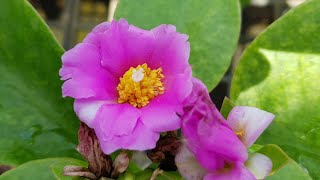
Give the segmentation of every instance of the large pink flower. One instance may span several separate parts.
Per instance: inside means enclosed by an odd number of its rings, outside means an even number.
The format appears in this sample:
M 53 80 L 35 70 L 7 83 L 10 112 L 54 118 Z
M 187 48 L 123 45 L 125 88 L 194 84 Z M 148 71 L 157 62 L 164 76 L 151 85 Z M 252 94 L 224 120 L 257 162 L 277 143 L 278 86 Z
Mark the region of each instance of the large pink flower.
M 247 148 L 250 147 L 263 131 L 271 122 L 275 115 L 255 108 L 237 106 L 230 113 L 226 121 L 217 109 L 210 99 L 208 91 L 201 81 L 193 79 L 194 86 L 191 95 L 186 101 L 184 112 L 182 115 L 182 132 L 185 139 L 185 144 L 177 155 L 175 161 L 180 172 L 187 180 L 191 179 L 195 180 L 202 179 L 212 180 L 221 179 L 239 179 L 248 180 L 258 178 L 263 178 L 271 171 L 272 163 L 268 157 L 258 153 L 250 155 L 248 161 L 248 155 Z M 245 167 L 245 162 L 248 167 Z
M 75 98 L 74 108 L 79 119 L 95 130 L 103 151 L 108 155 L 118 149 L 144 150 L 154 148 L 161 132 L 175 130 L 181 127 L 180 119 L 177 114 L 182 112 L 183 103 L 192 90 L 191 69 L 188 61 L 190 50 L 188 36 L 176 32 L 176 28 L 171 25 L 161 25 L 149 31 L 141 29 L 129 24 L 126 20 L 120 19 L 119 21 L 107 22 L 101 24 L 94 28 L 87 36 L 84 41 L 65 53 L 62 57 L 63 66 L 60 70 L 60 75 L 65 82 L 62 87 L 63 96 L 69 96 Z

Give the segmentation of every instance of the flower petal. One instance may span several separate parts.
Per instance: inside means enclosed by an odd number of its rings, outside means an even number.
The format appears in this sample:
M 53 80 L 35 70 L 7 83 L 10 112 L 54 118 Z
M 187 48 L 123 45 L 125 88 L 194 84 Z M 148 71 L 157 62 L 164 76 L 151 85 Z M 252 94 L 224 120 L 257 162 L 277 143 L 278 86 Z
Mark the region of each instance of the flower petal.
M 142 151 L 155 148 L 157 140 L 159 139 L 160 135 L 159 133 L 156 133 L 150 130 L 145 126 L 143 124 L 139 119 L 135 128 L 131 134 L 127 135 L 120 136 L 116 136 L 112 139 L 108 139 L 110 140 L 104 138 L 104 132 L 100 129 L 104 127 L 95 127 L 95 131 L 99 140 L 102 149 L 104 153 L 109 154 L 110 154 L 117 150 L 122 149 L 135 150 Z
M 214 171 L 223 168 L 225 164 L 226 159 L 225 157 L 220 155 L 213 151 L 210 151 L 204 148 L 200 148 L 202 149 L 196 149 L 198 150 L 194 153 L 196 158 L 203 168 L 204 168 L 209 171 Z
M 175 79 L 172 78 L 170 84 L 166 84 L 166 89 L 164 94 L 157 97 L 151 100 L 149 104 L 141 109 L 142 111 L 141 119 L 146 126 L 157 132 L 163 132 L 177 129 L 181 127 L 181 118 L 176 114 L 182 114 L 183 102 L 188 96 L 191 92 L 192 88 L 191 74 L 180 74 L 175 76 Z
M 240 106 L 235 106 L 231 111 L 228 116 L 227 121 L 228 125 L 235 131 L 238 132 L 242 132 L 244 133 L 240 138 L 244 144 L 248 147 L 250 147 L 257 139 L 262 133 L 269 125 L 271 123 L 275 116 L 271 113 L 264 111 L 254 107 Z
M 182 146 L 178 154 L 176 155 L 175 160 L 176 165 L 181 175 L 188 180 L 198 180 L 203 179 L 204 175 L 206 174 L 206 170 L 201 166 L 195 158 L 194 155 L 190 152 L 186 146 Z M 209 159 L 208 156 L 207 159 Z
M 164 81 L 166 100 L 168 102 L 171 104 L 182 104 L 191 93 L 193 88 L 192 75 L 192 71 L 190 66 L 188 66 L 183 73 L 167 76 L 165 77 Z M 161 97 L 160 95 L 159 98 Z
M 100 109 L 96 116 L 96 117 L 94 121 L 94 128 L 96 132 L 101 130 L 102 136 L 102 140 L 111 140 L 115 138 L 116 137 L 122 136 L 131 135 L 137 123 L 137 121 L 140 116 L 140 110 L 128 104 L 104 104 Z
M 271 172 L 272 168 L 272 162 L 270 158 L 262 154 L 258 153 L 255 153 L 250 155 L 248 160 L 246 163 L 246 167 L 253 173 L 257 180 L 258 179 L 263 179 Z
M 103 33 L 107 30 L 109 29 L 111 23 L 109 22 L 104 22 L 100 24 L 93 28 L 91 32 L 94 33 Z
M 99 35 L 97 34 L 102 33 L 104 33 L 110 26 L 110 22 L 104 22 L 98 25 L 87 35 L 83 41 L 85 43 L 89 43 L 97 45 L 99 44 Z
M 151 30 L 153 32 L 156 42 L 155 48 L 152 56 L 150 60 L 152 64 L 158 67 L 162 67 L 165 77 L 167 74 L 178 73 L 183 73 L 188 65 L 188 61 L 190 53 L 190 45 L 188 41 L 188 36 L 184 34 L 177 33 L 175 26 L 171 25 L 161 25 Z
M 147 127 L 139 120 L 132 134 L 128 136 L 123 137 L 118 139 L 123 141 L 124 148 L 131 150 L 137 150 L 142 151 L 152 149 L 156 147 L 156 143 L 160 137 L 160 133 L 157 133 L 151 130 Z
M 240 163 L 237 163 L 235 166 L 230 169 L 220 170 L 222 171 L 215 171 L 217 172 L 207 174 L 204 178 L 204 180 L 255 180 L 255 178 L 253 174 L 245 167 Z
M 62 87 L 62 92 L 64 97 L 69 96 L 75 98 L 84 98 L 95 97 L 101 99 L 116 99 L 117 94 L 116 87 L 119 80 L 102 68 L 100 64 L 100 60 L 99 49 L 95 45 L 83 43 L 80 43 L 72 49 L 66 52 L 62 57 L 63 66 L 60 70 L 60 75 L 62 80 L 66 80 Z
M 93 128 L 93 121 L 95 118 L 98 111 L 103 104 L 107 103 L 107 101 L 100 100 L 82 99 L 76 99 L 74 103 L 74 109 L 77 115 L 81 121 L 91 128 Z
M 188 148 L 194 153 L 201 164 L 204 167 L 208 170 L 216 170 L 224 167 L 224 161 L 236 161 L 245 162 L 247 159 L 247 149 L 234 133 L 230 127 L 226 123 L 223 117 L 210 99 L 208 92 L 204 84 L 200 81 L 196 79 L 193 79 L 193 89 L 191 95 L 187 98 L 182 117 L 183 122 L 182 125 L 182 132 L 186 140 Z
M 147 63 L 149 67 L 153 68 L 159 68 L 153 66 L 147 61 L 151 58 L 154 48 L 155 39 L 151 31 L 142 30 L 132 25 L 129 25 L 127 21 L 123 19 L 118 20 L 120 21 L 113 21 L 108 29 L 105 33 L 101 34 L 100 41 L 102 57 L 102 65 L 112 73 L 120 77 L 131 67 L 135 67 L 144 63 Z
M 148 105 L 141 109 L 142 113 L 141 115 L 141 119 L 146 126 L 152 130 L 156 132 L 162 132 L 174 130 L 179 129 L 181 126 L 181 121 L 180 117 L 176 113 L 178 110 L 177 106 L 169 105 L 162 102 L 154 102 L 151 104 L 150 102 Z
M 199 140 L 202 144 L 202 148 L 209 149 L 221 155 L 227 160 L 234 162 L 235 161 L 243 162 L 243 163 L 247 160 L 248 156 L 247 149 L 230 128 L 226 126 L 218 124 L 213 124 L 211 125 L 206 122 L 202 121 L 201 121 L 198 126 Z

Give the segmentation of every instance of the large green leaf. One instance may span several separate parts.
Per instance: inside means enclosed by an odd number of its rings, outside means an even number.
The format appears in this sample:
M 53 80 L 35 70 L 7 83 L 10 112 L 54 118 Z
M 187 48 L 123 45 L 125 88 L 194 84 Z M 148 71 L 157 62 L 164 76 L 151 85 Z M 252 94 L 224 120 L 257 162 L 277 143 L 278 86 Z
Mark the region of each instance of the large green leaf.
M 22 180 L 39 179 L 45 180 L 58 179 L 70 180 L 73 178 L 71 177 L 64 176 L 62 175 L 63 171 L 63 168 L 68 165 L 82 166 L 85 167 L 87 166 L 86 162 L 80 160 L 69 158 L 47 158 L 49 159 L 44 159 L 31 161 L 21 165 L 16 168 L 6 172 L 0 176 L 0 180 Z
M 308 173 L 303 170 L 297 163 L 288 157 L 282 149 L 275 145 L 271 144 L 272 145 L 267 145 L 258 150 L 258 152 L 267 156 L 272 160 L 273 165 L 271 175 L 265 178 L 265 179 L 270 180 L 283 180 L 287 179 L 294 180 L 310 180 L 311 178 L 308 174 Z
M 150 29 L 162 24 L 174 24 L 179 32 L 185 33 L 189 35 L 191 47 L 191 52 L 190 61 L 192 65 L 194 75 L 202 80 L 207 86 L 209 90 L 216 86 L 223 76 L 229 66 L 238 38 L 240 30 L 240 6 L 238 0 L 150 0 L 141 0 L 137 1 L 129 0 L 120 0 L 116 13 L 116 18 L 124 17 L 131 23 L 145 29 Z
M 232 100 L 239 105 L 245 105 L 256 106 L 260 108 L 276 114 L 275 120 L 258 141 L 259 144 L 273 143 L 278 145 L 282 148 L 296 161 L 305 168 L 314 177 L 320 177 L 319 165 L 320 163 L 320 112 L 319 108 L 320 104 L 320 88 L 319 84 L 320 70 L 320 0 L 311 0 L 292 10 L 269 27 L 264 33 L 260 35 L 244 53 L 236 70 L 232 84 L 231 93 Z
M 0 1 L 0 75 L 1 79 L 0 84 L 0 163 L 5 164 L 16 165 L 37 158 L 41 158 L 57 156 L 74 156 L 77 154 L 75 150 L 75 144 L 77 141 L 77 132 L 78 122 L 75 118 L 72 108 L 72 103 L 61 98 L 61 84 L 58 73 L 61 63 L 60 57 L 64 51 L 55 39 L 49 29 L 29 4 L 24 0 L 11 0 L 9 1 Z

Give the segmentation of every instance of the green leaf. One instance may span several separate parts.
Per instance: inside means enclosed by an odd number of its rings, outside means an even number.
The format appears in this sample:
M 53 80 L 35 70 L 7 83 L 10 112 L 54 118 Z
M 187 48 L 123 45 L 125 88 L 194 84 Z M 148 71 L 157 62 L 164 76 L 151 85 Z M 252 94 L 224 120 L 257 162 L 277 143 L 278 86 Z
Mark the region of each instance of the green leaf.
M 135 178 L 138 180 L 149 180 L 152 175 L 154 170 L 152 169 L 148 169 L 150 168 L 146 169 L 135 174 Z
M 249 153 L 254 153 L 258 151 L 265 146 L 262 146 L 264 145 L 254 144 L 250 146 L 248 150 Z
M 233 108 L 235 105 L 228 97 L 225 97 L 222 105 L 220 111 L 224 118 L 227 119 L 228 116 L 230 112 Z
M 273 144 L 270 144 L 263 147 L 259 150 L 257 152 L 265 155 L 269 157 L 272 161 L 273 165 L 271 175 L 264 179 L 272 180 L 277 179 L 281 180 L 285 179 L 300 180 L 307 180 L 312 179 L 307 172 L 306 172 L 294 161 L 279 147 Z
M 288 155 L 286 155 L 284 151 L 279 147 L 273 144 L 271 144 L 269 145 L 263 146 L 262 148 L 257 151 L 257 152 L 265 155 L 271 159 L 273 164 L 272 169 L 272 173 L 274 173 L 280 169 L 284 166 L 291 161 Z
M 285 179 L 296 180 L 308 180 L 312 179 L 307 172 L 304 171 L 296 162 L 289 158 L 286 154 L 280 147 L 279 147 L 275 145 L 271 144 L 265 146 L 258 151 L 258 152 L 267 156 L 272 160 L 273 165 L 271 175 L 265 178 L 267 180 L 277 180 L 277 179 L 281 180 Z
M 320 88 L 319 84 L 320 70 L 320 28 L 320 1 L 316 0 L 311 0 L 292 10 L 273 24 L 262 34 L 258 37 L 244 53 L 236 70 L 232 84 L 231 93 L 232 100 L 238 105 L 244 105 L 255 106 L 275 114 L 276 118 L 260 138 L 257 143 L 262 144 L 277 144 L 283 149 L 300 165 L 301 165 L 315 178 L 320 176 L 319 166 L 320 162 L 320 113 L 319 109 L 320 101 Z
M 75 149 L 75 143 L 77 143 L 77 130 L 79 122 L 75 118 L 71 102 L 61 98 L 61 83 L 58 73 L 61 63 L 60 58 L 64 51 L 58 43 L 44 22 L 30 5 L 24 0 L 11 0 L 9 1 L 0 1 L 0 102 L 0 163 L 5 164 L 16 165 L 34 159 L 58 156 L 69 156 L 74 157 L 78 155 Z
M 312 180 L 308 173 L 305 172 L 295 161 L 291 160 L 289 162 L 276 173 L 272 175 L 266 177 L 265 180 L 303 180 Z
M 121 174 L 120 175 L 117 179 L 118 180 L 135 180 L 135 178 L 136 178 L 134 174 L 128 171 L 125 172 Z
M 163 171 L 163 173 L 159 174 L 156 178 L 156 180 L 182 180 L 182 178 L 180 174 L 178 173 L 180 172 L 174 171 Z
M 228 68 L 237 42 L 240 30 L 240 6 L 238 1 L 232 0 L 203 0 L 199 1 L 195 0 L 171 0 L 167 1 L 161 0 L 140 0 L 139 2 L 130 0 L 120 0 L 116 13 L 116 17 L 118 18 L 122 17 L 127 19 L 130 23 L 145 29 L 150 29 L 162 24 L 172 24 L 176 26 L 178 31 L 189 35 L 191 49 L 190 62 L 192 65 L 194 75 L 204 81 L 209 90 L 216 86 L 221 79 Z
M 251 1 L 252 0 L 240 0 L 240 3 L 242 7 L 243 8 L 249 5 L 250 5 Z
M 72 177 L 63 176 L 62 174 L 63 172 L 63 168 L 67 165 L 73 165 L 86 167 L 87 166 L 86 162 L 80 160 L 69 158 L 49 158 L 47 159 L 42 159 L 38 160 L 30 161 L 17 167 L 17 168 L 10 170 L 6 172 L 0 176 L 0 180 L 20 180 L 27 179 L 43 179 L 47 180 L 54 179 L 63 179 L 67 180 L 68 179 L 72 180 Z
M 132 173 L 137 173 L 143 171 L 141 168 L 139 168 L 137 164 L 136 164 L 132 161 L 130 161 L 129 164 L 127 171 L 131 172 Z

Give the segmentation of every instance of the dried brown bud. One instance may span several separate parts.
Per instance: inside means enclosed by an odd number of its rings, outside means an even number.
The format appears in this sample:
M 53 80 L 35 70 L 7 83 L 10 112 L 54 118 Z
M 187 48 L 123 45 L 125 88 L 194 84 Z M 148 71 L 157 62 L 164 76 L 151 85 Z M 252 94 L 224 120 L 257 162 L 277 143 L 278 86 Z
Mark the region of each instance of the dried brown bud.
M 100 147 L 99 142 L 95 134 L 94 130 L 90 128 L 85 124 L 81 122 L 78 134 L 79 145 L 77 147 L 78 152 L 88 161 L 89 165 L 88 167 L 89 171 L 95 174 L 95 176 L 99 177 L 103 176 L 106 177 L 110 177 L 112 168 L 112 160 L 110 156 L 103 153 Z
M 160 161 L 160 168 L 164 170 L 176 170 L 177 168 L 175 165 L 174 159 L 179 150 L 179 149 L 182 144 L 180 140 L 176 137 L 171 134 L 160 138 L 160 139 L 157 143 L 156 148 L 152 150 L 147 154 L 150 159 L 151 160 L 156 163 L 159 163 Z

